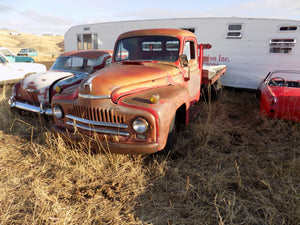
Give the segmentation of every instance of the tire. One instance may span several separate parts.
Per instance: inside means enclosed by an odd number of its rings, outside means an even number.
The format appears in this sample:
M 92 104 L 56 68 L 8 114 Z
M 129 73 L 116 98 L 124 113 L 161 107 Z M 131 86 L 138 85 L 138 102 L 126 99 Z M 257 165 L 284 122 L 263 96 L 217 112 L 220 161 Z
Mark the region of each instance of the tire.
M 177 130 L 176 115 L 175 114 L 170 125 L 168 136 L 167 140 L 166 145 L 163 151 L 164 153 L 168 153 L 171 152 L 174 147 L 175 143 L 176 145 L 177 139 L 177 135 L 178 131 Z

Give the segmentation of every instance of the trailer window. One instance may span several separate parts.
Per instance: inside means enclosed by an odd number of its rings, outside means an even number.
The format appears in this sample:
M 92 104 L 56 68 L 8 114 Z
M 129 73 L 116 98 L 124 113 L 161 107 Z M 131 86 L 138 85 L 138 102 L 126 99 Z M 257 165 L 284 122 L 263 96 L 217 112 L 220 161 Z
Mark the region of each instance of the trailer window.
M 83 48 L 84 50 L 88 49 L 92 49 L 92 35 L 90 34 L 83 34 Z
M 242 24 L 229 24 L 227 28 L 226 40 L 227 39 L 241 39 L 242 37 Z
M 195 33 L 195 28 L 181 28 L 182 30 L 186 30 L 191 32 L 194 33 Z
M 79 50 L 98 49 L 98 35 L 96 34 L 78 34 L 77 37 L 77 46 L 78 50 Z
M 279 29 L 279 31 L 296 31 L 297 30 L 297 26 L 281 26 Z
M 82 35 L 80 34 L 78 35 L 77 36 L 77 48 L 78 50 L 82 50 Z
M 296 39 L 271 39 L 269 43 L 270 48 L 269 52 L 272 53 L 290 53 L 292 50 L 294 46 L 295 48 Z

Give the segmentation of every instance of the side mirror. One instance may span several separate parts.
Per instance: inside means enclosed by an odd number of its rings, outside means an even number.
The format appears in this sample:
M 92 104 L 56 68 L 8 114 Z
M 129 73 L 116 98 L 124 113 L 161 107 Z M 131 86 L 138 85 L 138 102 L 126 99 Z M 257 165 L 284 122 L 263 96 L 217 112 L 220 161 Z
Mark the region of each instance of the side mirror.
M 179 56 L 180 65 L 183 67 L 187 67 L 189 65 L 187 57 L 187 55 L 185 54 Z

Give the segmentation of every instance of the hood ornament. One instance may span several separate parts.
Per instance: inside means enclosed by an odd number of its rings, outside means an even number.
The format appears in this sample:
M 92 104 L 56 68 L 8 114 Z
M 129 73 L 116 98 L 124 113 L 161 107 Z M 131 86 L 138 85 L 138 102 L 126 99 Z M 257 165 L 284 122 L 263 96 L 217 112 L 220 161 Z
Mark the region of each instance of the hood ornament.
M 83 85 L 85 91 L 89 92 L 92 91 L 92 82 L 85 82 Z

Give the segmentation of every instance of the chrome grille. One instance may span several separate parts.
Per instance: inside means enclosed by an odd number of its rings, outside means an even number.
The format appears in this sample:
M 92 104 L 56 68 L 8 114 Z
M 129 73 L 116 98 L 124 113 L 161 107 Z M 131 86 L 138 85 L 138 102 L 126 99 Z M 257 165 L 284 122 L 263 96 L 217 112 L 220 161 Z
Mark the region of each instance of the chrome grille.
M 122 115 L 119 115 L 115 113 L 112 109 L 108 109 L 96 108 L 84 106 L 74 106 L 72 109 L 68 109 L 68 114 L 71 115 L 81 118 L 89 120 L 102 122 L 109 123 L 113 123 L 120 124 L 124 123 L 125 119 L 126 118 Z

